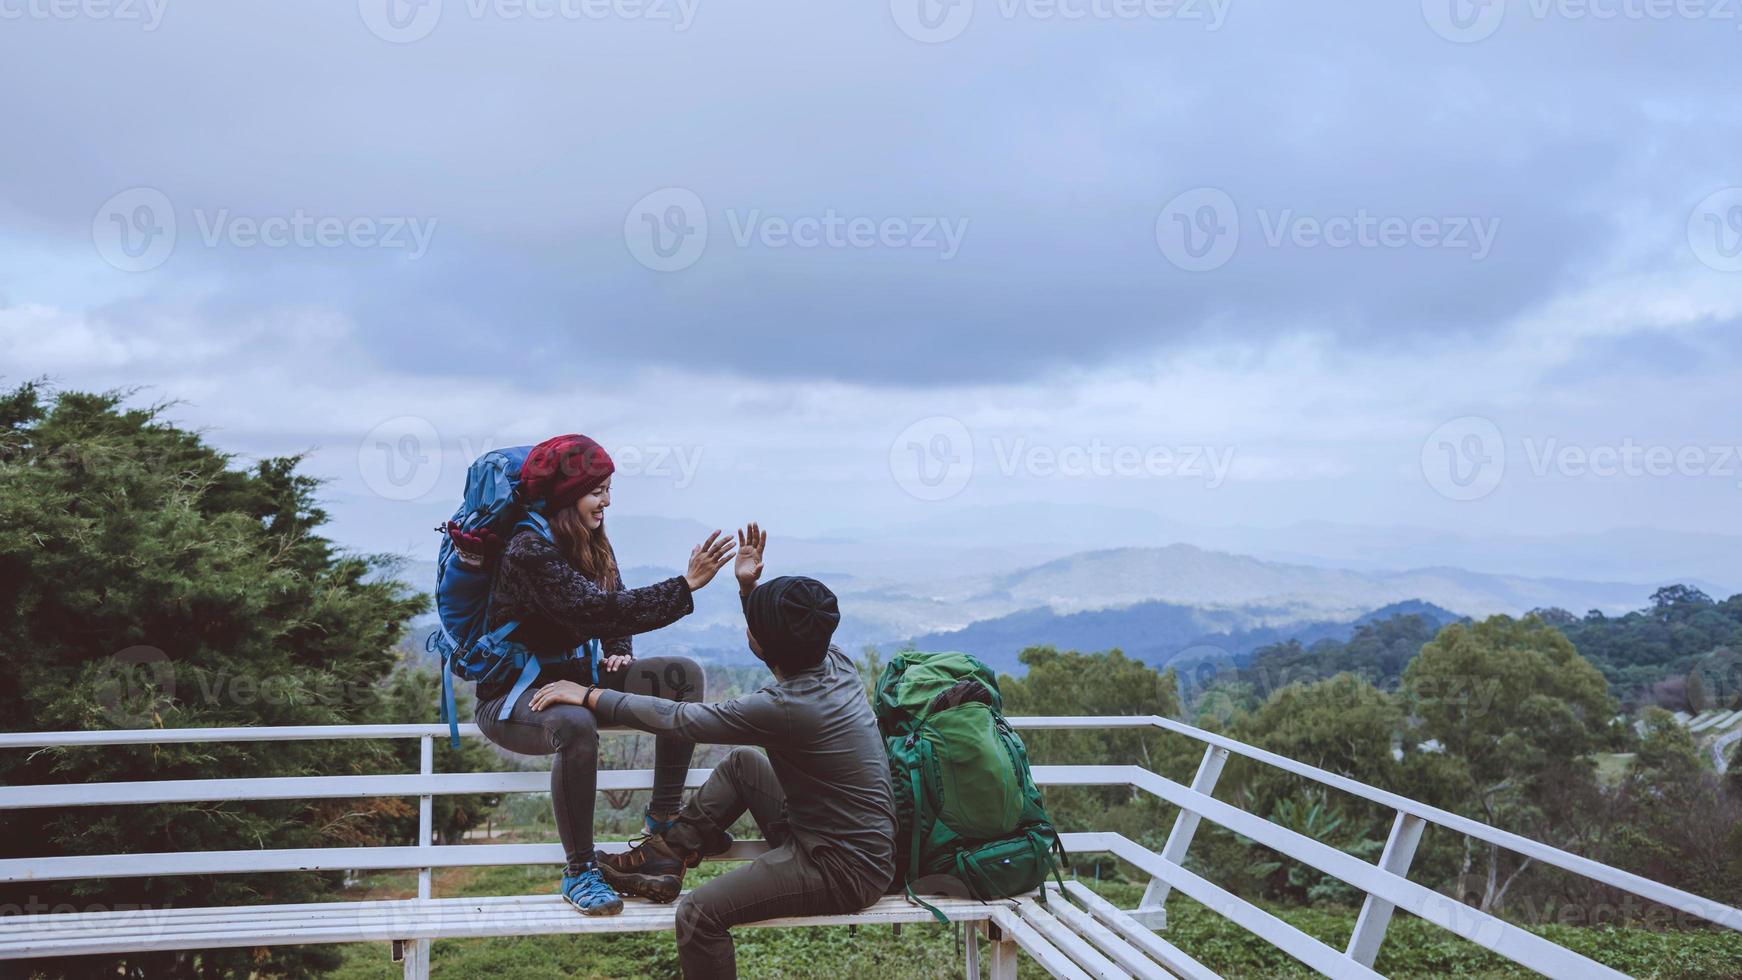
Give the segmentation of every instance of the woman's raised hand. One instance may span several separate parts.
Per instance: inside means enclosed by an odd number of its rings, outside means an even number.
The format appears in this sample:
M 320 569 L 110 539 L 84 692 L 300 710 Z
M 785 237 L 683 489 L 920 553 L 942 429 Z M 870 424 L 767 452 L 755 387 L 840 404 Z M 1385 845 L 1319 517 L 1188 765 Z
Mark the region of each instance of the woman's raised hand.
M 706 541 L 692 549 L 684 579 L 692 592 L 698 591 L 709 583 L 721 567 L 733 557 L 733 536 L 722 536 L 722 531 L 716 529 Z

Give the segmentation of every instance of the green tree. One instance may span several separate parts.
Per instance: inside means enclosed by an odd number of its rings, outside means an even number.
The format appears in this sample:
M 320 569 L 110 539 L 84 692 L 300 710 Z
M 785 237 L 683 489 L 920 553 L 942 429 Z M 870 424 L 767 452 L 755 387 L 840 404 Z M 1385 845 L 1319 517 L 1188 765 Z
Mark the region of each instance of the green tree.
M 383 692 L 382 719 L 387 723 L 426 724 L 438 715 L 439 667 L 420 660 L 414 654 L 407 657 L 390 675 Z M 484 822 L 501 803 L 500 796 L 488 794 L 432 796 L 432 829 L 439 844 L 459 844 L 465 832 Z M 445 736 L 434 739 L 433 766 L 435 772 L 477 772 L 502 771 L 510 768 L 486 739 L 465 737 L 455 749 Z M 417 772 L 420 766 L 421 745 L 414 738 L 393 741 L 397 772 Z M 394 838 L 415 840 L 418 822 L 414 811 L 392 824 Z M 472 717 L 474 697 L 469 685 L 456 685 L 457 715 L 461 718 Z
M 1173 718 L 1181 711 L 1177 682 L 1173 671 L 1160 672 L 1115 650 L 1091 654 L 1059 651 L 1051 647 L 1028 647 L 1019 657 L 1028 670 L 1023 677 L 1002 676 L 999 681 L 1007 714 L 1015 716 L 1046 715 L 1156 715 Z M 1136 764 L 1176 779 L 1188 778 L 1202 747 L 1147 727 L 1033 731 L 1021 732 L 1035 764 Z M 1123 787 L 1051 787 L 1044 792 L 1049 812 L 1062 830 L 1112 830 L 1159 847 L 1169 823 L 1166 805 L 1146 794 Z
M 1398 762 L 1392 753 L 1402 730 L 1402 709 L 1395 698 L 1353 674 L 1340 674 L 1327 680 L 1291 685 L 1277 692 L 1256 711 L 1236 721 L 1236 737 L 1295 760 L 1372 785 L 1389 786 L 1397 782 Z
M 861 678 L 868 700 L 875 701 L 875 690 L 881 674 L 883 665 L 879 649 L 874 645 L 867 644 L 862 648 L 861 657 L 855 662 Z
M 1615 805 L 1617 819 L 1608 854 L 1614 864 L 1657 881 L 1731 902 L 1742 888 L 1737 866 L 1736 831 L 1742 824 L 1742 798 L 1727 792 L 1722 780 L 1707 765 L 1687 728 L 1662 709 L 1648 708 L 1642 717 L 1644 731 Z
M 1354 674 L 1340 674 L 1327 679 L 1284 686 L 1251 712 L 1235 715 L 1230 726 L 1233 737 L 1276 753 L 1352 779 L 1387 788 L 1397 785 L 1399 765 L 1392 753 L 1403 723 L 1397 699 Z M 1218 783 L 1218 795 L 1238 799 L 1240 807 L 1335 847 L 1369 860 L 1383 847 L 1387 815 L 1380 807 L 1339 793 L 1332 794 L 1274 767 L 1231 756 Z M 1201 828 L 1191 859 L 1212 877 L 1237 888 L 1254 888 L 1270 898 L 1300 901 L 1346 901 L 1357 894 L 1338 881 L 1249 841 L 1211 828 Z
M 1420 768 L 1431 770 L 1440 805 L 1472 813 L 1485 822 L 1567 847 L 1585 837 L 1601 808 L 1592 755 L 1612 740 L 1610 721 L 1617 710 L 1602 674 L 1579 654 L 1564 634 L 1534 617 L 1496 616 L 1478 623 L 1447 625 L 1404 670 L 1403 689 L 1418 728 L 1405 745 L 1406 752 L 1425 744 L 1430 750 Z M 1483 910 L 1501 907 L 1513 882 L 1531 864 L 1492 846 L 1468 842 L 1458 892 L 1475 892 Z
M 198 436 L 163 420 L 164 406 L 125 408 L 125 395 L 64 392 L 50 399 L 41 384 L 28 384 L 0 396 L 0 718 L 17 730 L 340 724 L 380 721 L 387 716 L 382 685 L 407 622 L 426 602 L 392 579 L 381 560 L 344 553 L 314 532 L 326 518 L 315 502 L 316 481 L 297 473 L 298 458 L 273 458 L 243 469 Z M 0 815 L 0 849 L 6 857 L 297 847 L 386 842 L 415 809 L 407 800 L 290 800 L 59 810 L 14 810 Z M 385 743 L 302 741 L 272 744 L 174 744 L 56 749 L 0 756 L 0 782 L 19 784 L 406 771 Z M 185 876 L 30 883 L 5 889 L 3 901 L 94 908 L 130 903 L 180 907 L 316 899 L 336 884 L 334 874 L 291 873 L 247 876 Z M 330 949 L 284 947 L 104 956 L 32 964 L 40 976 L 181 976 L 305 975 L 332 962 Z

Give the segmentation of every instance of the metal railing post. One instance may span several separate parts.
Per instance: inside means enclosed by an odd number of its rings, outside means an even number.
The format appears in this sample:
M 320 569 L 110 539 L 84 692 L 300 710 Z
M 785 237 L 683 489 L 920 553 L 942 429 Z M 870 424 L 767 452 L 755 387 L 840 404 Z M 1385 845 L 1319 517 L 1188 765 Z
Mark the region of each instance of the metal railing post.
M 404 980 L 428 980 L 430 972 L 431 939 L 416 939 L 410 943 L 404 966 Z M 430 849 L 433 844 L 433 797 L 423 794 L 419 799 L 419 848 Z M 420 738 L 420 774 L 427 776 L 433 774 L 433 738 L 427 734 Z M 432 866 L 425 865 L 418 869 L 418 899 L 425 902 L 431 898 Z
M 1166 926 L 1165 903 L 1171 888 L 1160 879 L 1151 878 L 1137 909 L 1130 913 L 1132 918 L 1151 929 L 1162 929 Z M 1196 813 L 1180 810 L 1161 855 L 1164 859 L 1182 865 L 1200 820 Z M 1229 755 L 1228 750 L 1217 746 L 1208 746 L 1189 788 L 1205 795 L 1212 795 L 1217 782 Z
M 1395 907 L 1392 903 L 1368 894 L 1361 909 L 1347 949 L 1347 956 L 1364 966 L 1372 967 Z M 1421 818 L 1398 811 L 1378 864 L 1381 869 L 1400 876 L 1406 875 L 1426 825 Z

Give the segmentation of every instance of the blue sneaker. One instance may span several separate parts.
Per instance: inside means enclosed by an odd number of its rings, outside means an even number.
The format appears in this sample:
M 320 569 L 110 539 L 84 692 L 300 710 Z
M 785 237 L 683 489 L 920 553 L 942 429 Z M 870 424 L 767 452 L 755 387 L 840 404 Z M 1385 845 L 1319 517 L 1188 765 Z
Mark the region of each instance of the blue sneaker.
M 615 915 L 623 910 L 623 901 L 617 892 L 603 879 L 597 866 L 589 863 L 579 876 L 564 875 L 561 881 L 560 892 L 566 900 L 584 914 L 592 916 Z

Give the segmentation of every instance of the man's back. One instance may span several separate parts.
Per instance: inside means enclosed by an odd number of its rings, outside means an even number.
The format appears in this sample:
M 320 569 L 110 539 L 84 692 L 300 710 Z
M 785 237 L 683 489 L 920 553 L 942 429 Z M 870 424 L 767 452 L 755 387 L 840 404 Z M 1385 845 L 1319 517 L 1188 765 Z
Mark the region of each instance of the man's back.
M 811 856 L 831 872 L 849 874 L 881 894 L 893 875 L 896 817 L 885 749 L 856 667 L 838 650 L 832 648 L 818 667 L 781 680 L 770 688 L 789 711 L 791 739 L 783 744 L 767 744 L 768 757 L 786 794 L 792 835 Z

